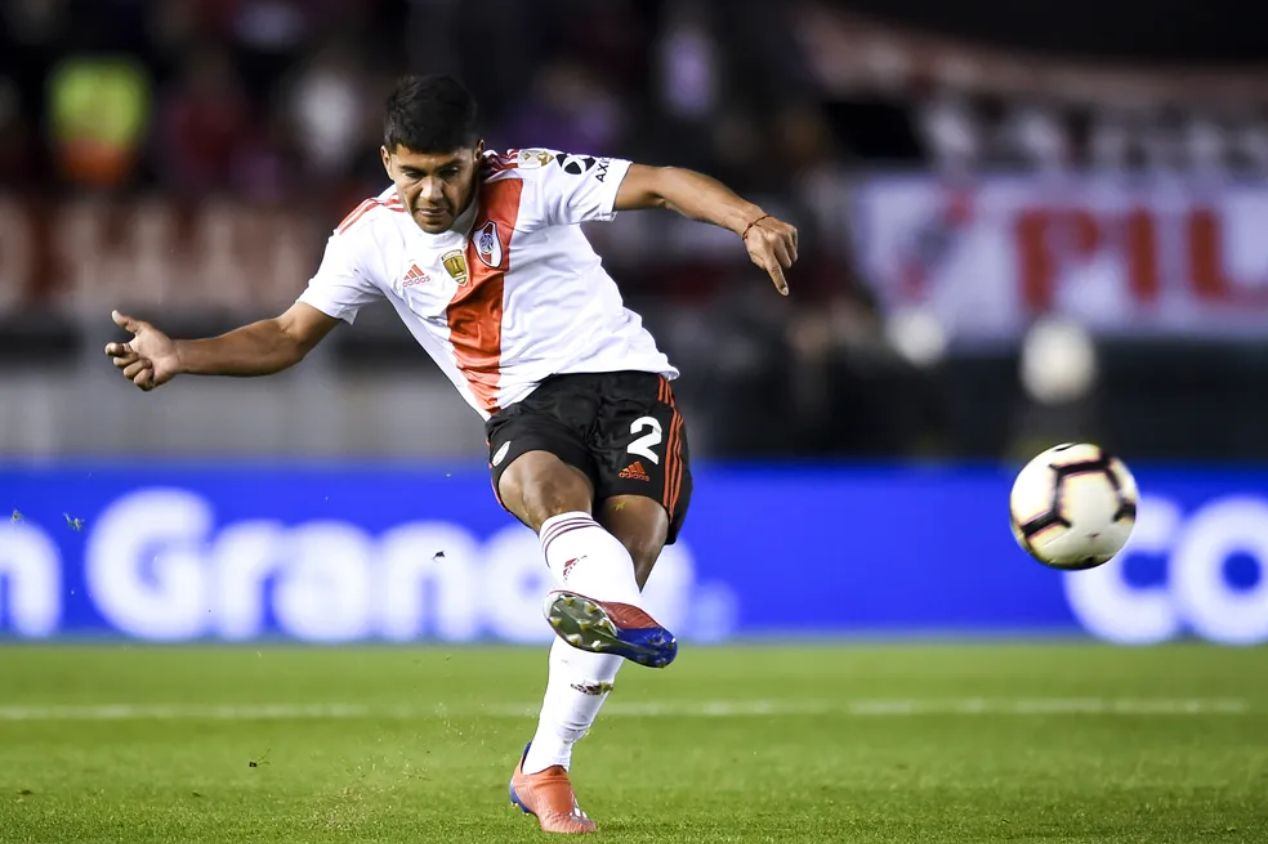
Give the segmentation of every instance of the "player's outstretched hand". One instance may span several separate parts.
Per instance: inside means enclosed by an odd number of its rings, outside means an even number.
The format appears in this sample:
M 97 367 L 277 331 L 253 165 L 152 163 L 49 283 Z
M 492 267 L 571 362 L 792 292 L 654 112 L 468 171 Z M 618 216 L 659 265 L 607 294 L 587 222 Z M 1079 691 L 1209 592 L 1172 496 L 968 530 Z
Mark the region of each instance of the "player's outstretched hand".
M 105 352 L 124 376 L 142 390 L 148 391 L 169 381 L 179 371 L 176 345 L 169 337 L 148 323 L 112 310 L 112 319 L 119 326 L 132 334 L 132 339 L 127 342 L 113 342 L 106 345 Z
M 768 272 L 777 290 L 787 297 L 789 290 L 784 274 L 797 259 L 797 228 L 771 215 L 766 215 L 750 226 L 742 237 L 752 262 Z

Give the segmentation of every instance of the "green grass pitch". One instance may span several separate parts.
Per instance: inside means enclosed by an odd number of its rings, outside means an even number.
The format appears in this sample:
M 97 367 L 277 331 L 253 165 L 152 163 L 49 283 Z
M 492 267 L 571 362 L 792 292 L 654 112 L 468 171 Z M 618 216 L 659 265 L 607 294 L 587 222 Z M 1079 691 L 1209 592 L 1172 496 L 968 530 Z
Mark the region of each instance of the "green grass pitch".
M 885 842 L 1070 841 L 1268 841 L 1268 651 L 1184 645 L 1126 650 L 1074 642 L 1053 644 L 876 644 L 685 648 L 678 662 L 664 672 L 625 666 L 604 716 L 576 751 L 573 773 L 581 804 L 600 824 L 599 839 L 615 842 L 812 841 Z M 505 784 L 523 744 L 531 735 L 545 670 L 544 648 L 385 648 L 38 646 L 0 645 L 0 841 L 512 842 L 542 840 L 534 821 L 509 807 Z

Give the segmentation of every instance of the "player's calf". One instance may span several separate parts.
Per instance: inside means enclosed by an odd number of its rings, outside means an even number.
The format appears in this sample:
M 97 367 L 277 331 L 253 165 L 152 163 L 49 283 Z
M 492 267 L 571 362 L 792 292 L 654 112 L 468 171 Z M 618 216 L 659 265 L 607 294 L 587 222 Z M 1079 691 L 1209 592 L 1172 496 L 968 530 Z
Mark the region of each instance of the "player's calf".
M 558 514 L 545 521 L 538 533 L 545 561 L 561 587 L 605 601 L 615 601 L 636 606 L 641 603 L 640 591 L 635 577 L 633 560 L 624 545 L 586 512 L 576 511 Z

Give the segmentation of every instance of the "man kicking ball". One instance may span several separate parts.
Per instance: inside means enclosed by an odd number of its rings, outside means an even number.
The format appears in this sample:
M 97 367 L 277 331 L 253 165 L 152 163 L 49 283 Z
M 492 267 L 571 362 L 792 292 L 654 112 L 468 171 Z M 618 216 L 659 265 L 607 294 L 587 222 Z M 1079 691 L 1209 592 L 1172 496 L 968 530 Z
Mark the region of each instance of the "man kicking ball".
M 614 218 L 616 211 L 661 207 L 735 231 L 751 258 L 786 296 L 785 272 L 797 258 L 797 231 L 707 176 L 692 171 L 540 149 L 487 153 L 478 129 L 476 103 L 460 84 L 447 76 L 402 78 L 388 100 L 381 159 L 393 186 L 355 207 L 330 236 L 321 265 L 296 303 L 283 314 L 207 339 L 173 340 L 150 324 L 116 312 L 113 320 L 133 337 L 105 346 L 116 367 L 141 390 L 152 390 L 180 374 L 257 376 L 274 373 L 296 364 L 341 320 L 351 324 L 362 305 L 386 297 L 419 343 L 485 421 L 494 491 L 503 507 L 539 534 L 544 557 L 558 587 L 545 600 L 546 619 L 559 635 L 550 651 L 548 681 L 538 727 L 510 779 L 511 800 L 549 832 L 586 833 L 597 827 L 578 807 L 568 775 L 573 745 L 593 724 L 624 658 L 653 668 L 668 665 L 676 657 L 677 640 L 641 607 L 640 592 L 663 546 L 677 538 L 692 493 L 686 433 L 670 383 L 678 374 L 634 313 L 624 307 L 617 288 L 577 224 Z

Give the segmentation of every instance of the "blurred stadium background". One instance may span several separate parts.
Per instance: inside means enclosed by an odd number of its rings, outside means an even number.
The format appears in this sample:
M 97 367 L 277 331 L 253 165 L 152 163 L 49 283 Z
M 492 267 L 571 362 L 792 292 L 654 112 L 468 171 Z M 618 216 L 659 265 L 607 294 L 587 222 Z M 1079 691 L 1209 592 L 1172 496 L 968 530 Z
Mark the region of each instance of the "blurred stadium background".
M 370 309 L 289 373 L 262 380 L 183 379 L 151 395 L 126 386 L 102 355 L 116 306 L 183 337 L 217 332 L 285 309 L 315 269 L 329 229 L 385 181 L 376 155 L 384 94 L 398 73 L 449 71 L 465 80 L 482 105 L 490 148 L 540 146 L 700 168 L 800 226 L 803 247 L 783 301 L 728 234 L 663 213 L 633 213 L 587 229 L 614 277 L 677 365 L 698 477 L 684 541 L 670 550 L 648 589 L 689 645 L 711 641 L 724 662 L 761 637 L 1074 636 L 1145 645 L 1181 638 L 1247 646 L 1268 637 L 1268 6 L 1212 2 L 1014 4 L 917 0 L 621 2 L 457 0 L 5 0 L 0 3 L 0 508 L 0 670 L 0 732 L 39 720 L 40 706 L 201 699 L 189 684 L 131 696 L 104 679 L 123 651 L 23 650 L 45 640 L 519 643 L 548 641 L 536 607 L 545 582 L 533 536 L 502 514 L 488 493 L 482 427 L 386 308 Z M 1011 474 L 1040 449 L 1068 439 L 1099 441 L 1135 469 L 1144 497 L 1135 539 L 1114 563 L 1064 577 L 1035 565 L 1012 544 L 1005 506 Z M 1178 679 L 1173 695 L 1219 694 L 1261 716 L 1264 700 L 1241 680 L 1264 670 L 1262 649 Z M 1229 742 L 1246 750 L 1212 787 L 1263 785 L 1268 754 L 1248 715 Z M 1155 686 L 1048 689 L 1004 677 L 987 694 L 1146 694 Z M 59 758 L 40 737 L 6 744 L 16 760 Z M 1263 788 L 1230 814 L 1264 821 Z M 540 678 L 526 673 L 519 701 L 532 701 Z M 125 838 L 88 825 L 74 835 Z M 330 651 L 331 666 L 361 657 Z

